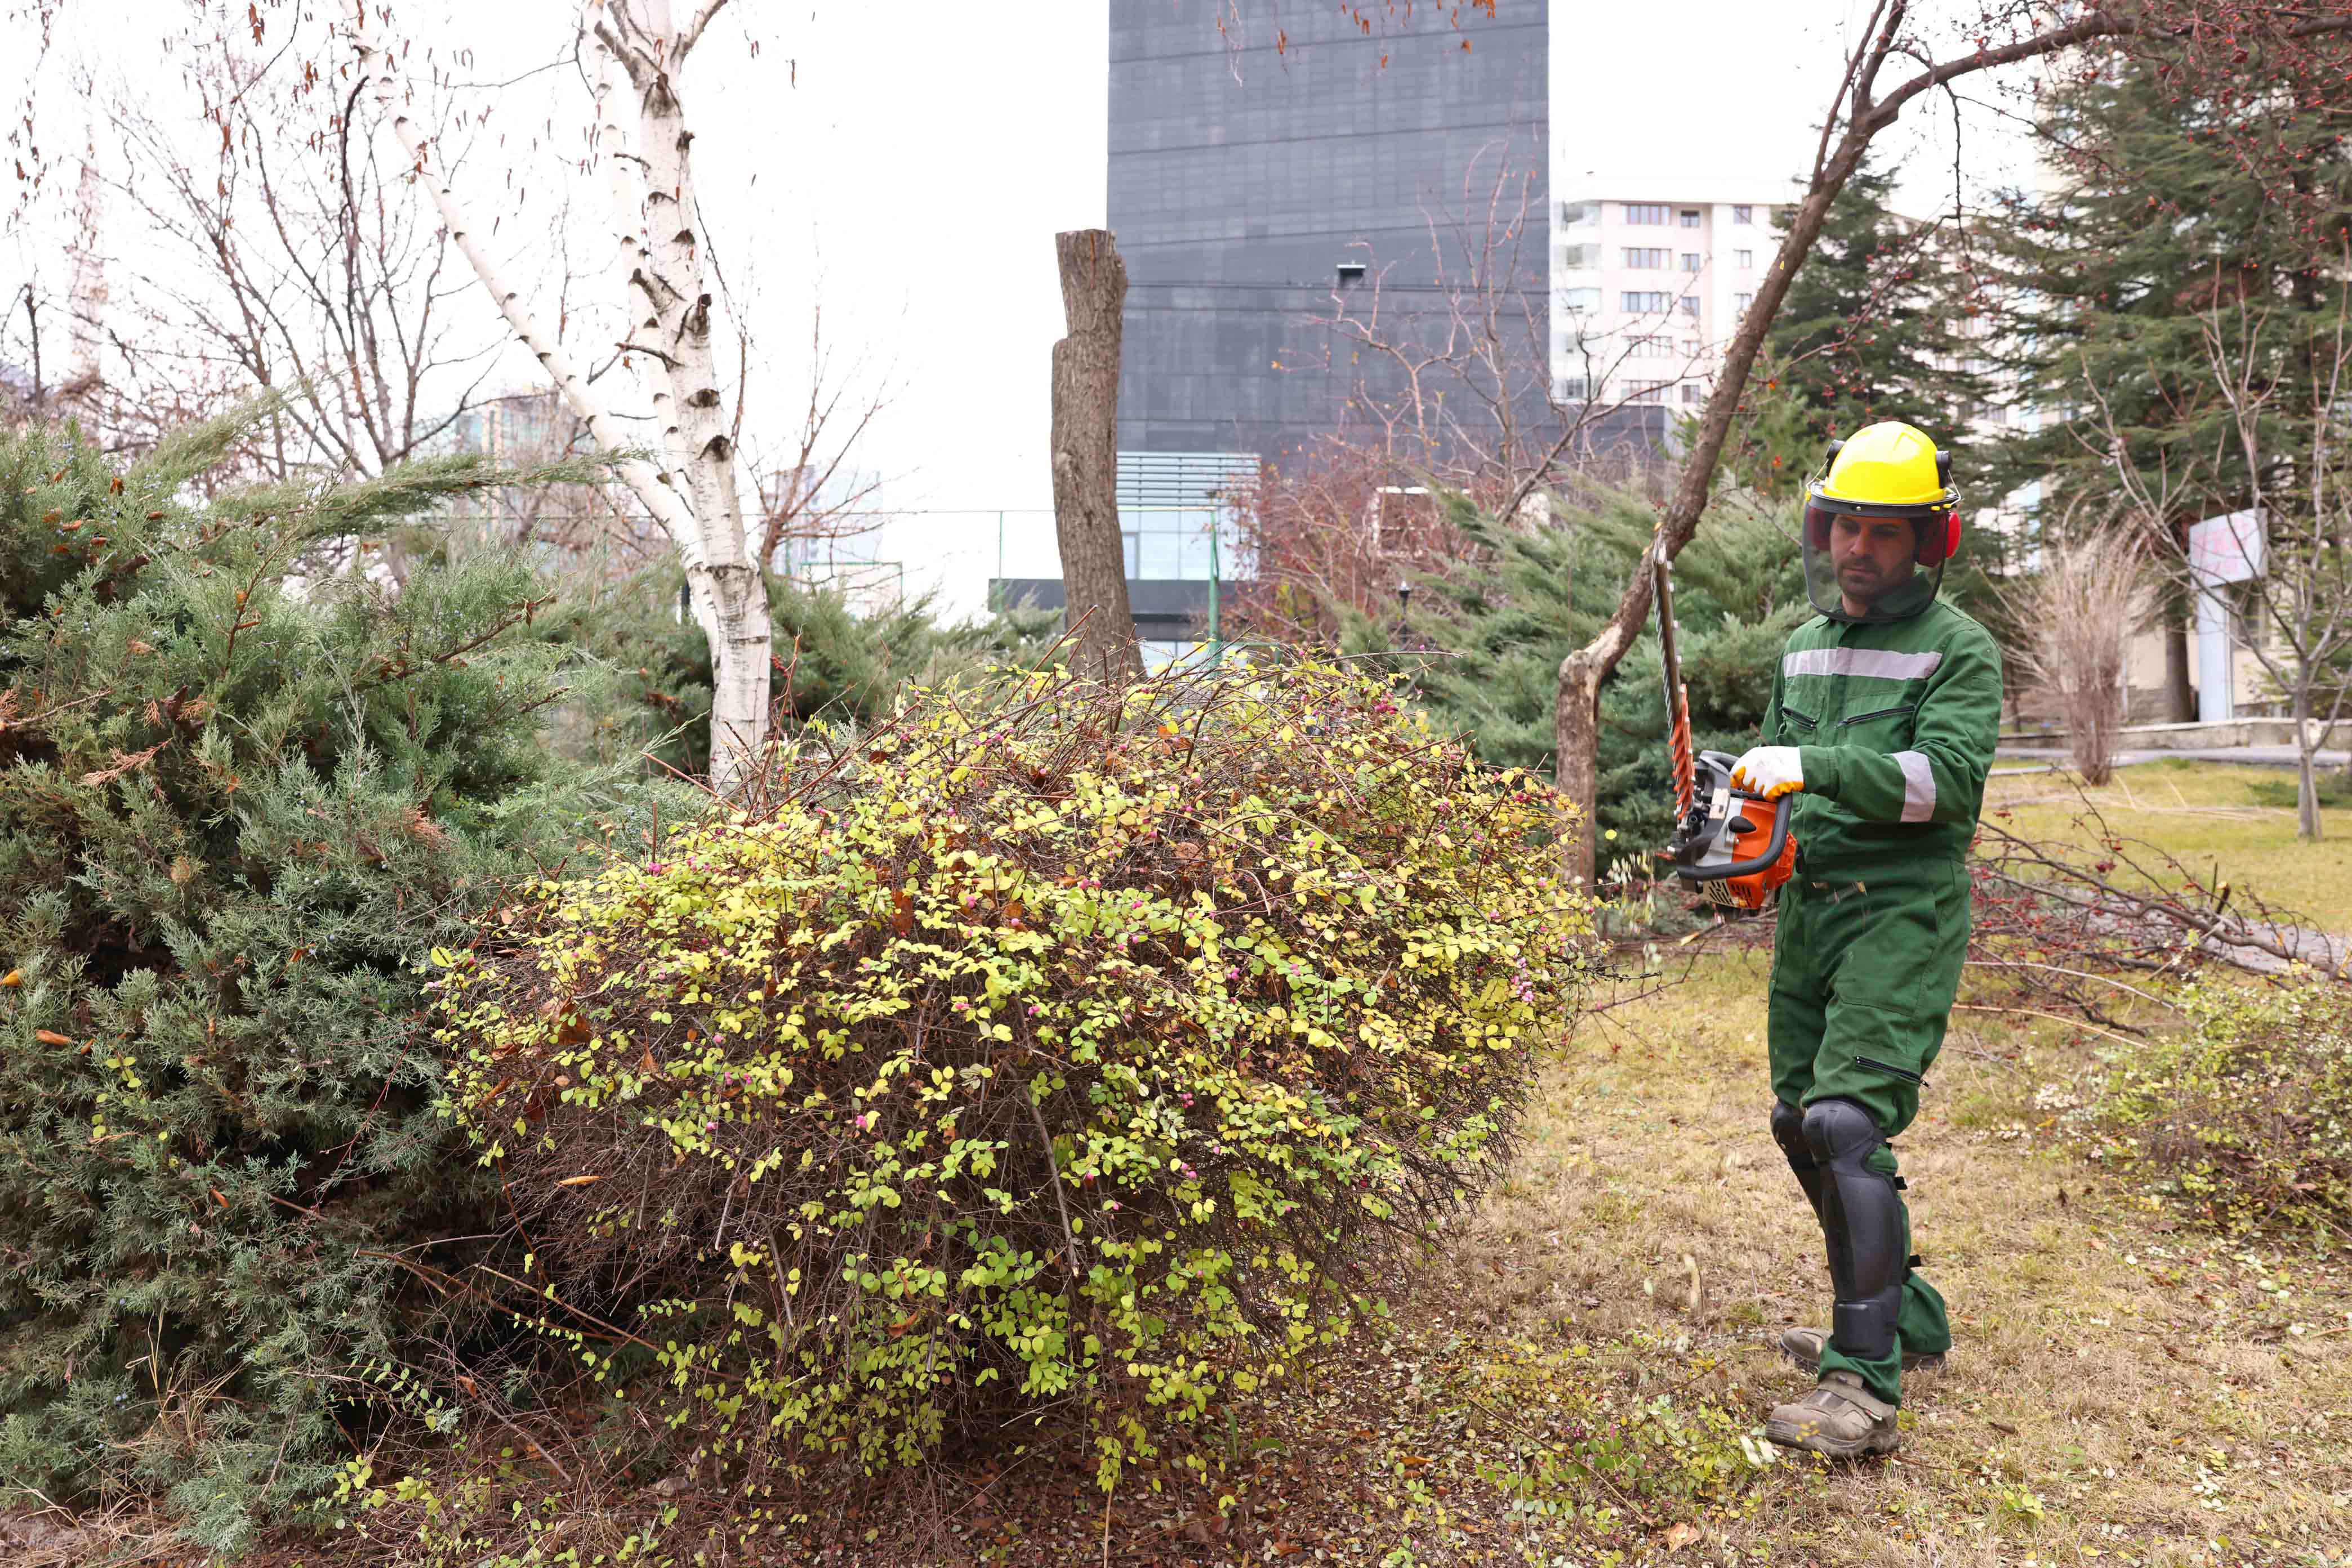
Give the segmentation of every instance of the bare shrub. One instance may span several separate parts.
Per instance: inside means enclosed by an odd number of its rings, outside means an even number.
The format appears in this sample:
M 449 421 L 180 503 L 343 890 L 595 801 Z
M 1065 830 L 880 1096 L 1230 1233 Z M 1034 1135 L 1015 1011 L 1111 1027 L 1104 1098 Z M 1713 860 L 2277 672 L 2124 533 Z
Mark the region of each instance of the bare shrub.
M 2134 546 L 2113 531 L 2102 531 L 2066 543 L 2045 546 L 2043 571 L 2010 593 L 2007 606 L 2018 630 L 2017 648 L 2031 675 L 2048 689 L 2066 727 L 2071 760 L 2085 784 L 2102 786 L 2112 777 L 2117 734 L 2123 718 L 2125 660 L 2128 637 L 2144 611 L 2138 601 L 2144 574 Z

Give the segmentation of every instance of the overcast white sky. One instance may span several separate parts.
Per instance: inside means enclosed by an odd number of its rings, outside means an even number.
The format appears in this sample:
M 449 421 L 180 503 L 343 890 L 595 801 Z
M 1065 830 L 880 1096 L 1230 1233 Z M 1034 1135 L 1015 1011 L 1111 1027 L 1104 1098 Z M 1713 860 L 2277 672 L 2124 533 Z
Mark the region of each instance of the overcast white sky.
M 808 310 L 821 300 L 835 354 L 897 390 L 860 462 L 890 477 L 887 499 L 900 507 L 1047 507 L 1047 362 L 1063 325 L 1051 252 L 1054 232 L 1104 222 L 1108 30 L 1100 0 L 1034 0 L 1021 5 L 962 0 L 737 0 L 688 67 L 700 196 L 718 254 L 760 350 L 751 379 L 751 426 L 786 435 L 805 386 Z M 1553 135 L 1574 147 L 1558 174 L 1651 175 L 1664 187 L 1679 177 L 1794 174 L 1810 162 L 1817 117 L 1860 0 L 1553 0 L 1552 33 L 1571 51 L 1573 92 L 1553 105 Z M 68 144 L 70 64 L 92 58 L 166 100 L 179 77 L 158 41 L 189 10 L 185 0 L 68 0 L 68 23 L 40 89 L 45 137 Z M 446 58 L 457 43 L 471 47 L 471 79 L 498 81 L 565 51 L 577 8 L 567 0 L 393 0 L 394 26 Z M 586 104 L 568 68 L 482 95 L 512 147 L 534 131 L 553 138 L 511 154 L 532 216 L 568 175 Z M 1946 102 L 1917 109 L 1893 139 L 1909 210 L 1932 211 L 1950 201 L 1952 108 Z M 1969 165 L 1981 177 L 2015 168 L 1994 113 L 1971 110 Z M 0 48 L 0 85 L 17 97 L 28 35 L 19 20 Z M 486 203 L 510 201 L 486 154 L 461 179 Z M 30 266 L 47 241 L 28 230 L 0 252 L 0 268 Z M 1164 0 L 1215 41 L 1212 0 Z M 1325 0 L 1242 0 L 1261 19 L 1275 3 L 1297 11 Z M 516 353 L 508 374 L 521 386 L 535 367 Z M 1975 0 L 1939 0 L 1957 16 Z M 1499 0 L 1505 14 L 1538 0 Z

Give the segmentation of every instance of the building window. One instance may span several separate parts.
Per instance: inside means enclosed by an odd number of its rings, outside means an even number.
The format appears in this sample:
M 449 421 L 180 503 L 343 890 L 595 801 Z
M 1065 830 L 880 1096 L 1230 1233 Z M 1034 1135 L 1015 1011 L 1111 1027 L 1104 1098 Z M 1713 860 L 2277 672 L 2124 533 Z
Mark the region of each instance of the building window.
M 1559 290 L 1558 297 L 1559 306 L 1563 310 L 1574 312 L 1594 311 L 1600 310 L 1601 291 L 1597 288 L 1576 288 Z
M 1622 264 L 1624 268 L 1639 269 L 1664 269 L 1670 265 L 1670 251 L 1660 247 L 1623 247 L 1622 251 Z
M 1736 310 L 1745 312 L 1753 303 L 1755 297 L 1753 291 L 1735 293 L 1734 301 Z
M 1737 249 L 1735 253 L 1735 265 L 1741 268 L 1751 268 L 1754 265 L 1753 251 L 1749 249 Z
M 1557 399 L 1563 402 L 1585 402 L 1590 400 L 1595 390 L 1592 378 L 1586 376 L 1561 377 L 1558 384 Z
M 1630 342 L 1629 351 L 1633 355 L 1651 357 L 1675 357 L 1678 352 L 1675 341 L 1668 336 L 1653 334 L 1636 337 Z
M 1687 382 L 1683 384 L 1681 388 L 1682 401 L 1685 405 L 1698 405 L 1704 401 L 1704 390 L 1698 384 Z
M 1561 254 L 1561 268 L 1571 270 L 1594 268 L 1600 265 L 1600 246 L 1589 244 L 1565 246 Z
M 1561 205 L 1560 222 L 1564 228 L 1598 223 L 1601 215 L 1599 202 L 1565 202 Z
M 1732 208 L 1732 221 L 1735 225 L 1753 226 L 1753 206 L 1746 205 L 1735 205 Z
M 1679 308 L 1685 315 L 1696 318 L 1699 312 L 1699 301 L 1696 296 L 1685 295 L 1679 299 Z
M 1683 209 L 1680 214 L 1680 226 L 1686 228 L 1698 228 L 1701 225 L 1701 215 L 1696 209 Z
M 1629 290 L 1621 292 L 1621 310 L 1633 314 L 1663 313 L 1670 309 L 1671 295 L 1664 291 L 1648 291 Z
M 1701 256 L 1696 253 L 1681 253 L 1681 269 L 1687 273 L 1697 273 L 1701 268 Z
M 1670 208 L 1664 204 L 1623 204 L 1624 221 L 1630 225 L 1664 226 L 1670 222 Z
M 1129 580 L 1206 581 L 1212 576 L 1213 542 L 1219 515 L 1213 508 L 1120 507 L 1125 574 Z
M 1625 401 L 1632 404 L 1655 405 L 1664 404 L 1666 383 L 1637 383 L 1628 395 Z

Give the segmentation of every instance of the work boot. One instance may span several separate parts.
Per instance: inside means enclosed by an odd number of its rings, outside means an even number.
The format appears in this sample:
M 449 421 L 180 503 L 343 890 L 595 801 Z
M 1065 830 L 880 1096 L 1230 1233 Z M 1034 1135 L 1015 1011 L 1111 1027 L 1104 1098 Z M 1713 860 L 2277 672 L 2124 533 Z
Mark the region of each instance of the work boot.
M 1787 1330 L 1780 1339 L 1780 1348 L 1791 1362 L 1809 1374 L 1819 1376 L 1823 1346 L 1830 1336 L 1824 1331 L 1816 1329 L 1799 1327 Z M 1944 1366 L 1945 1353 L 1906 1351 L 1901 1355 L 1901 1369 L 1905 1373 L 1938 1371 Z
M 1838 1459 L 1892 1453 L 1898 1445 L 1896 1407 L 1870 1395 L 1857 1374 L 1834 1369 L 1804 1399 L 1775 1407 L 1768 1417 L 1764 1435 L 1774 1444 L 1817 1452 Z

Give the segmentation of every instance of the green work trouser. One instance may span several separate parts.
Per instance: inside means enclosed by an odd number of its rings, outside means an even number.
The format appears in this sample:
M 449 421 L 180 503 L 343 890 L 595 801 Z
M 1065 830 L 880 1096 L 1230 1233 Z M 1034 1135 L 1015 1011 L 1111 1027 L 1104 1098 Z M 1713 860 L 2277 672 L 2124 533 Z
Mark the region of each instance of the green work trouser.
M 1968 870 L 1958 860 L 1937 857 L 1874 867 L 1864 879 L 1800 871 L 1780 892 L 1769 1012 L 1769 1058 L 1775 1097 L 1799 1109 L 1830 1098 L 1848 1100 L 1869 1112 L 1885 1140 L 1895 1137 L 1915 1120 L 1925 1074 L 1940 1049 L 1965 957 L 1970 916 Z M 1951 1342 L 1945 1305 L 1937 1291 L 1916 1273 L 1906 1274 L 1895 1349 L 1882 1358 L 1861 1362 L 1827 1346 L 1822 1367 L 1856 1373 L 1877 1398 L 1898 1404 L 1901 1352 L 1942 1353 Z M 1894 1150 L 1882 1144 L 1866 1160 L 1867 1168 L 1893 1179 L 1897 1172 Z M 1911 1250 L 1906 1213 L 1901 1247 L 1906 1259 Z

